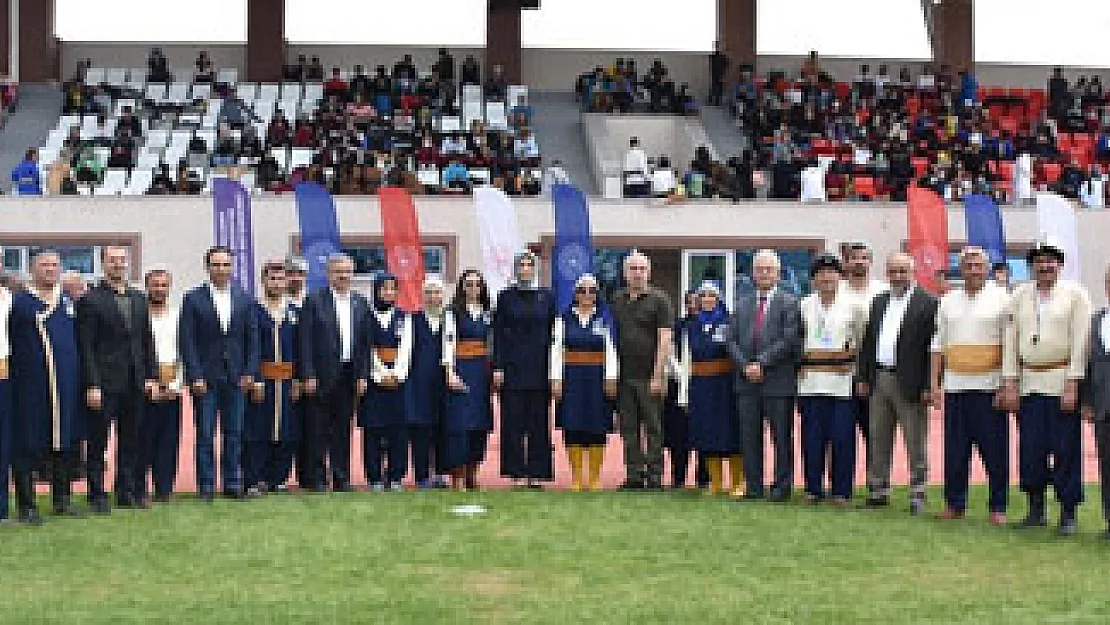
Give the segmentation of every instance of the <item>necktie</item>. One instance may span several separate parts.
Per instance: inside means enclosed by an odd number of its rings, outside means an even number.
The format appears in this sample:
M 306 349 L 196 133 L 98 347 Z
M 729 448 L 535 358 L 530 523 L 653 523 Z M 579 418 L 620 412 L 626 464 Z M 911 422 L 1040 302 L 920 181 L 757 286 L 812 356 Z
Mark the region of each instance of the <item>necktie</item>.
M 762 331 L 766 314 L 766 296 L 761 295 L 758 299 L 757 308 L 753 325 L 752 342 L 753 351 L 757 349 L 758 344 Z

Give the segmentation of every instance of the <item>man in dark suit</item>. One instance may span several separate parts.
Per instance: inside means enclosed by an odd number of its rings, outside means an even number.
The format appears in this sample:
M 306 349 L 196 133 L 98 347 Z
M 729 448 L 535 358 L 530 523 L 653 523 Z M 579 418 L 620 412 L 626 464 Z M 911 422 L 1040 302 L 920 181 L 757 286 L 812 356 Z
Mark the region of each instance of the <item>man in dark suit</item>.
M 793 482 L 794 465 L 792 432 L 796 391 L 796 379 L 801 353 L 801 314 L 797 297 L 777 287 L 781 271 L 781 263 L 777 254 L 770 250 L 761 250 L 754 255 L 752 272 L 756 290 L 739 301 L 730 323 L 728 347 L 736 368 L 735 388 L 748 498 L 761 498 L 764 494 L 763 467 L 764 422 L 769 423 L 775 454 L 775 469 L 769 499 L 773 501 L 785 501 L 789 499 Z
M 1094 314 L 1091 325 L 1086 376 L 1080 387 L 1081 412 L 1083 419 L 1094 423 L 1095 439 L 1098 455 L 1099 477 L 1103 515 L 1109 526 L 1103 537 L 1110 540 L 1110 309 L 1103 308 Z M 1105 278 L 1107 293 L 1110 294 L 1110 269 Z
M 106 245 L 100 252 L 105 278 L 77 302 L 78 335 L 89 425 L 87 459 L 88 496 L 91 510 L 105 515 L 110 509 L 104 490 L 105 457 L 111 421 L 117 423 L 116 492 L 117 506 L 126 507 L 146 505 L 140 454 L 140 435 L 145 395 L 150 397 L 157 388 L 154 348 L 147 301 L 142 291 L 129 287 L 126 280 L 129 268 L 127 247 Z
M 369 357 L 366 336 L 368 305 L 364 298 L 350 289 L 354 261 L 345 255 L 337 254 L 329 258 L 327 264 L 328 286 L 312 293 L 306 298 L 302 309 L 300 337 L 301 344 L 300 365 L 304 392 L 310 401 L 303 434 L 308 442 L 308 483 L 301 485 L 310 490 L 322 490 L 326 487 L 322 468 L 325 452 L 330 467 L 333 490 L 342 492 L 350 489 L 350 456 L 352 421 L 357 400 L 364 395 L 368 387 Z
M 889 504 L 890 478 L 895 426 L 901 425 L 911 469 L 910 511 L 914 516 L 923 514 L 927 473 L 928 406 L 933 402 L 930 390 L 930 349 L 935 329 L 937 299 L 913 284 L 914 260 L 909 254 L 895 253 L 887 260 L 887 276 L 890 288 L 873 299 L 867 328 L 859 354 L 857 394 L 870 398 L 870 448 L 867 471 L 869 494 L 866 504 L 870 506 L 885 506 Z
M 213 500 L 216 482 L 213 442 L 219 412 L 222 447 L 220 456 L 222 489 L 227 498 L 242 498 L 242 440 L 246 391 L 251 388 L 259 368 L 260 350 L 254 301 L 248 293 L 231 282 L 234 254 L 227 246 L 214 246 L 207 251 L 204 258 L 210 281 L 189 291 L 183 301 L 180 316 L 179 343 L 186 379 L 194 399 L 194 416 L 196 431 L 196 471 L 200 498 L 209 501 Z

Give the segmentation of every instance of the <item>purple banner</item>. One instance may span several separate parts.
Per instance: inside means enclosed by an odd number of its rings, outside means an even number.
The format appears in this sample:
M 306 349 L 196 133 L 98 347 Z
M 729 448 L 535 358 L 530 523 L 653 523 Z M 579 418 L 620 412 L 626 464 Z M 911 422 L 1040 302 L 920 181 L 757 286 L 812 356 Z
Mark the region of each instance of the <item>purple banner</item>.
M 214 206 L 214 218 L 215 244 L 228 246 L 234 252 L 235 264 L 233 278 L 240 286 L 253 296 L 255 292 L 255 285 L 253 236 L 250 197 L 248 191 L 237 181 L 225 178 L 213 178 L 212 183 Z

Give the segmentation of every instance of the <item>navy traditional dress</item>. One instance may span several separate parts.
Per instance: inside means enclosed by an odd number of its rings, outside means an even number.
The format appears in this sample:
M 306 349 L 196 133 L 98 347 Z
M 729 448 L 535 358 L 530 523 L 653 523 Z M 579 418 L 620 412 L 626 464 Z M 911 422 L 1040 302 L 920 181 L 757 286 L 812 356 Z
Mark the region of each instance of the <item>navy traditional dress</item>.
M 445 319 L 444 340 L 444 359 L 447 366 L 452 367 L 467 387 L 462 391 L 448 390 L 446 399 L 444 468 L 450 470 L 481 462 L 485 457 L 487 435 L 494 428 L 490 393 L 491 363 L 488 347 L 490 328 L 490 316 L 488 311 L 471 309 L 460 316 L 449 310 Z
M 696 452 L 710 456 L 729 456 L 739 453 L 739 433 L 734 401 L 733 380 L 733 365 L 727 347 L 728 326 L 727 319 L 722 309 L 711 313 L 701 312 L 685 325 L 682 342 L 685 388 L 680 388 L 680 398 L 685 392 L 688 399 L 688 410 L 690 441 Z
M 677 368 L 677 360 L 678 350 L 675 350 L 675 356 L 670 360 L 668 368 L 668 390 L 663 409 L 663 445 L 670 455 L 672 480 L 673 486 L 682 486 L 685 482 L 692 447 L 689 440 L 688 423 L 688 416 L 685 410 L 678 405 L 679 372 Z M 680 317 L 675 323 L 673 329 L 676 345 L 681 340 L 689 317 Z
M 371 365 L 371 381 L 358 416 L 358 425 L 363 428 L 364 466 L 368 482 L 372 485 L 387 483 L 391 485 L 400 484 L 407 469 L 406 403 L 406 389 L 411 360 L 412 342 L 409 316 L 394 306 L 383 307 L 377 304 L 375 309 L 367 318 Z M 392 373 L 400 383 L 391 389 L 380 384 L 388 373 Z M 383 449 L 385 453 L 385 468 L 383 472 Z
M 445 404 L 445 379 L 443 363 L 443 317 L 429 316 L 428 312 L 418 312 L 410 316 L 413 339 L 412 361 L 409 376 L 405 386 L 406 407 L 405 419 L 415 476 L 418 486 L 424 486 L 430 478 L 433 463 L 431 454 L 436 432 L 442 427 Z
M 84 434 L 83 411 L 80 390 L 80 364 L 76 333 L 76 313 L 73 301 L 58 289 L 55 306 L 50 306 L 29 290 L 14 294 L 9 324 L 11 348 L 11 385 L 20 391 L 13 394 L 13 414 L 21 415 L 16 421 L 16 442 L 21 452 L 19 460 L 30 462 L 49 453 L 71 451 Z
M 8 337 L 8 324 L 12 303 L 12 293 L 0 285 L 0 519 L 8 519 L 9 511 L 10 474 L 14 448 L 12 439 L 13 435 L 13 424 L 10 373 L 10 343 Z
M 585 321 L 572 309 L 560 315 L 555 332 L 556 338 L 552 358 L 553 366 L 560 366 L 563 391 L 556 415 L 556 425 L 563 430 L 565 445 L 604 446 L 607 433 L 612 429 L 613 404 L 604 394 L 604 384 L 607 376 L 615 379 L 616 355 L 611 326 L 600 312 L 594 311 Z
M 292 469 L 294 452 L 301 436 L 301 419 L 292 399 L 291 388 L 297 376 L 298 310 L 291 302 L 286 302 L 273 312 L 260 303 L 257 307 L 261 363 L 260 369 L 264 387 L 263 402 L 248 406 L 245 433 L 247 448 L 245 473 L 249 487 L 263 482 L 272 487 L 286 483 Z

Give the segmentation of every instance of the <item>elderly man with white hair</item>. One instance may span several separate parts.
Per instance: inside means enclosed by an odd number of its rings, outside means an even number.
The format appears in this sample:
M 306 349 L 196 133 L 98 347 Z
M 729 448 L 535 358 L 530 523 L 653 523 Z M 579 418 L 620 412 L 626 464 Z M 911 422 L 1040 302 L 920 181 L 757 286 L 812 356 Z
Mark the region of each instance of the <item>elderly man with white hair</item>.
M 741 442 L 746 478 L 746 497 L 754 499 L 764 497 L 763 435 L 765 422 L 770 427 L 775 453 L 774 475 L 769 494 L 770 501 L 787 501 L 790 497 L 793 481 L 793 416 L 797 384 L 796 375 L 801 352 L 802 326 L 799 302 L 796 296 L 778 287 L 781 271 L 781 260 L 773 250 L 760 250 L 753 258 L 753 279 L 755 291 L 741 298 L 731 319 L 728 341 L 729 352 L 736 369 L 735 384 L 737 413 L 740 423 Z

